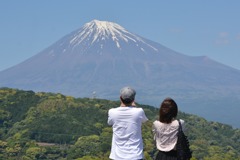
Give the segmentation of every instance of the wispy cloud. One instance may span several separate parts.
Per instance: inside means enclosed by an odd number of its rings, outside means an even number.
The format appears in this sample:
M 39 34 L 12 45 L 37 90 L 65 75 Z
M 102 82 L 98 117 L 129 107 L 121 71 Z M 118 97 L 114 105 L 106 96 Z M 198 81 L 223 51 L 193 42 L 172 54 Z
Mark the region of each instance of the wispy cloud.
M 230 43 L 229 37 L 229 33 L 227 32 L 220 32 L 218 35 L 217 39 L 215 40 L 215 44 L 220 45 L 226 45 Z
M 240 33 L 239 33 L 236 38 L 238 40 L 240 40 Z

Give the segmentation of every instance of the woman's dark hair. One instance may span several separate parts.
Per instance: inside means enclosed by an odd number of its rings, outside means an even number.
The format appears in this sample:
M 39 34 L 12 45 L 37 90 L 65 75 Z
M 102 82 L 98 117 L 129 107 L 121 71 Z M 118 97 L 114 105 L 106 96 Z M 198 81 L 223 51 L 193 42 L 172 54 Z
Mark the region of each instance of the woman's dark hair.
M 171 98 L 165 98 L 160 107 L 159 114 L 159 121 L 163 123 L 171 123 L 173 119 L 177 117 L 178 109 L 178 107 L 175 101 Z

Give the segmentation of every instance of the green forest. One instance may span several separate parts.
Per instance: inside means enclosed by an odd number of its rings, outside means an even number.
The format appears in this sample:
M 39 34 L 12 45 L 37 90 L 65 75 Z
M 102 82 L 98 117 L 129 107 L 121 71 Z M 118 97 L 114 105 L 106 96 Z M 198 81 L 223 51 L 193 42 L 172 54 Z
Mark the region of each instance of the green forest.
M 76 98 L 58 93 L 51 93 L 26 91 L 8 88 L 0 88 L 0 159 L 7 160 L 75 160 L 107 160 L 110 153 L 112 133 L 112 127 L 107 125 L 107 118 L 108 110 L 119 106 L 121 102 L 94 98 Z M 189 139 L 191 149 L 193 152 L 192 160 L 240 160 L 240 129 L 236 129 L 229 125 L 210 121 L 195 115 L 179 112 L 177 119 L 185 119 L 187 129 L 185 132 Z M 152 160 L 156 152 L 153 141 L 152 128 L 153 121 L 158 118 L 158 109 L 148 105 L 136 104 L 143 108 L 149 120 L 142 126 L 142 130 L 144 145 L 145 160 Z M 181 106 L 178 107 L 181 111 Z

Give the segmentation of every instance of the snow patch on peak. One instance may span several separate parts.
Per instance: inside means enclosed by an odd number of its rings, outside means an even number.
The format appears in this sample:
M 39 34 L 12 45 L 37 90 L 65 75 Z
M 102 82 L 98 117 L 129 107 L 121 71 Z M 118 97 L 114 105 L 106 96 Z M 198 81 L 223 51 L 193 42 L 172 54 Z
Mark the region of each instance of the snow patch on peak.
M 115 23 L 111 22 L 95 20 L 94 20 L 90 22 L 85 24 L 83 28 L 83 30 L 87 29 L 88 30 L 95 35 L 92 36 L 94 37 L 92 43 L 93 43 L 100 37 L 105 37 L 110 39 L 110 38 L 118 44 L 117 42 L 119 39 L 123 39 L 124 41 L 128 42 L 128 36 L 125 35 L 128 34 L 132 34 L 126 30 L 126 29 L 119 25 Z
M 93 44 L 93 43 L 102 41 L 108 39 L 112 39 L 115 43 L 118 48 L 121 49 L 120 42 L 118 41 L 122 40 L 126 42 L 127 44 L 130 40 L 131 41 L 135 43 L 141 42 L 155 50 L 158 50 L 152 46 L 148 44 L 141 38 L 127 31 L 126 29 L 119 25 L 115 23 L 106 21 L 93 20 L 93 21 L 87 23 L 74 35 L 72 37 L 70 41 L 70 46 L 71 44 L 74 48 L 75 47 L 80 44 L 85 40 L 89 41 L 89 44 Z
M 97 30 L 99 34 L 100 33 L 104 35 L 110 35 L 114 36 L 115 35 L 121 31 L 128 33 L 129 33 L 126 29 L 119 25 L 115 23 L 106 21 L 105 21 L 94 20 L 90 22 L 85 24 L 84 27 L 85 29 L 85 27 L 90 29 Z

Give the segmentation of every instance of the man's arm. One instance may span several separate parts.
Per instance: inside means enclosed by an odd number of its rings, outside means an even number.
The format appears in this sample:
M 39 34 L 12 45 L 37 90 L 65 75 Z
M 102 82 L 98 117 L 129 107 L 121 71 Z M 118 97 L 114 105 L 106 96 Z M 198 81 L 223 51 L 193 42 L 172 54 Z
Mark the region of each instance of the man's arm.
M 148 121 L 148 119 L 145 114 L 144 110 L 142 108 L 142 121 L 143 123 L 147 121 Z
M 108 123 L 107 121 L 108 125 L 113 125 L 113 123 L 112 119 L 110 115 L 110 109 L 108 112 Z

